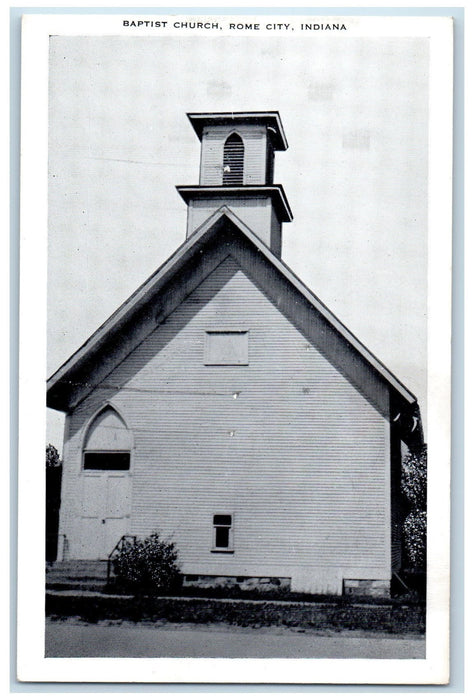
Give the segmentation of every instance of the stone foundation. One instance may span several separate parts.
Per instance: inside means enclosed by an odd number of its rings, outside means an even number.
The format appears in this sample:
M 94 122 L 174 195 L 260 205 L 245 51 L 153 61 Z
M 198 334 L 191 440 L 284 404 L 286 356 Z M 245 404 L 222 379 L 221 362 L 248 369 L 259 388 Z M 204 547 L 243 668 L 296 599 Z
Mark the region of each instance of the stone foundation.
M 290 590 L 291 584 L 291 578 L 267 577 L 230 576 L 206 575 L 199 575 L 185 574 L 183 578 L 183 587 L 195 586 L 201 588 L 226 587 L 233 587 L 237 586 L 243 590 Z
M 349 579 L 344 579 L 343 584 L 343 591 L 344 595 L 357 596 L 367 596 L 375 598 L 390 597 L 390 580 Z

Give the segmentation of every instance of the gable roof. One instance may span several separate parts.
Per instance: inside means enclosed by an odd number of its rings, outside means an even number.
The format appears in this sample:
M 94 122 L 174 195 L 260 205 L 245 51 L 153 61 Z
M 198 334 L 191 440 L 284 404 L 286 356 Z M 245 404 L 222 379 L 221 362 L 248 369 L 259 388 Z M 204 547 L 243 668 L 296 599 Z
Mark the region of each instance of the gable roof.
M 378 382 L 385 386 L 395 399 L 396 410 L 405 412 L 413 422 L 412 431 L 421 435 L 421 424 L 416 398 L 395 376 L 308 288 L 285 263 L 273 254 L 255 233 L 224 205 L 208 218 L 89 338 L 47 381 L 47 399 L 49 407 L 68 412 L 76 405 L 125 357 L 173 310 L 160 308 L 160 293 L 171 284 L 176 297 L 177 279 L 186 287 L 186 266 L 194 271 L 194 278 L 189 277 L 183 298 L 217 265 L 204 252 L 213 248 L 218 240 L 222 241 L 222 230 L 227 229 L 245 241 L 286 285 L 308 304 L 313 314 L 324 320 L 333 335 L 352 356 L 375 374 Z M 160 310 L 156 314 L 145 313 L 152 299 Z M 201 270 L 197 272 L 196 255 L 200 262 Z

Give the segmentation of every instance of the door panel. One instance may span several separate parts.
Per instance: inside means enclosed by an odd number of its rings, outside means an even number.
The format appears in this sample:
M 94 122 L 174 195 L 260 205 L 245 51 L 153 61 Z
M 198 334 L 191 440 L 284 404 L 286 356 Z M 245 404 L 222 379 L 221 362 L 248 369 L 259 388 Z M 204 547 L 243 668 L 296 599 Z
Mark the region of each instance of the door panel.
M 105 525 L 104 542 L 105 550 L 103 558 L 107 558 L 114 548 L 120 539 L 125 534 L 129 534 L 129 529 L 130 517 L 124 517 L 122 518 L 107 518 Z
M 83 482 L 79 540 L 79 557 L 85 559 L 106 559 L 122 536 L 129 533 L 131 502 L 131 481 L 128 474 L 95 473 L 82 475 Z
M 104 476 L 100 474 L 87 474 L 82 477 L 83 478 L 82 516 L 88 518 L 98 518 L 103 517 L 105 501 L 104 497 L 103 480 Z
M 130 496 L 129 492 L 130 482 L 128 475 L 110 475 L 107 477 L 106 498 L 106 506 L 107 508 L 106 517 L 117 518 L 121 518 L 130 514 Z
M 101 558 L 101 554 L 104 548 L 104 527 L 101 523 L 101 520 L 96 518 L 81 518 L 81 534 L 79 552 L 79 559 L 96 559 Z

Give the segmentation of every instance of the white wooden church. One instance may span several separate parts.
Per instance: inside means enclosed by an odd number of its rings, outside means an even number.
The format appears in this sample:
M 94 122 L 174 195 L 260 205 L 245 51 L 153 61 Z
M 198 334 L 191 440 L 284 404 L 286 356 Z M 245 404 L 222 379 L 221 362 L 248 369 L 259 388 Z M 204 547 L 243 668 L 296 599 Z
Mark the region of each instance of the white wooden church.
M 274 153 L 288 147 L 278 111 L 241 113 L 196 113 L 187 115 L 201 143 L 200 185 L 176 188 L 188 207 L 187 239 L 48 381 L 48 406 L 66 413 L 58 559 L 105 560 L 123 535 L 147 536 L 155 530 L 176 543 L 185 582 L 225 581 L 245 584 L 278 581 L 300 591 L 341 593 L 348 590 L 387 592 L 401 561 L 401 519 L 400 474 L 402 445 L 418 445 L 423 439 L 417 398 L 345 327 L 281 260 L 282 224 L 293 219 L 283 187 L 273 182 Z

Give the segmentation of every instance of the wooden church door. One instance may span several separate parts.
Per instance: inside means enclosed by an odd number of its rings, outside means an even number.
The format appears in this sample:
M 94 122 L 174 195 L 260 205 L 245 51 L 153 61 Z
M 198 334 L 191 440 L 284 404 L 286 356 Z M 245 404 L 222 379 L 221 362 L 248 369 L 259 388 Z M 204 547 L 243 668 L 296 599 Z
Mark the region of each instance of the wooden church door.
M 82 493 L 79 530 L 78 555 L 80 559 L 106 559 L 122 536 L 129 533 L 131 509 L 131 479 L 130 472 L 131 436 L 122 419 L 114 409 L 107 407 L 96 417 L 88 431 L 83 450 L 82 477 Z
M 83 475 L 83 493 L 80 532 L 79 553 L 80 559 L 106 559 L 122 536 L 129 533 L 130 515 L 130 479 L 128 474 L 95 474 Z

